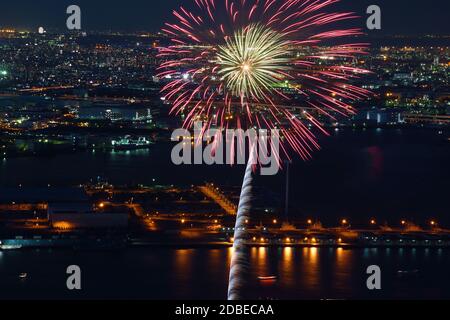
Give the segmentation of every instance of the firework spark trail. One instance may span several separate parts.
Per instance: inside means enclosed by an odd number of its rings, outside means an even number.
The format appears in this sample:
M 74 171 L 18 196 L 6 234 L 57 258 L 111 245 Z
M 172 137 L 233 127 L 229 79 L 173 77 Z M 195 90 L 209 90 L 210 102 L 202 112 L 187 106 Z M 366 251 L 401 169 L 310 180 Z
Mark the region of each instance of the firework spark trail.
M 235 226 L 234 237 L 233 250 L 230 269 L 228 293 L 228 300 L 239 300 L 243 298 L 242 294 L 243 290 L 242 289 L 246 282 L 246 277 L 245 276 L 248 272 L 249 268 L 248 249 L 245 243 L 247 234 L 245 230 L 247 225 L 246 221 L 250 219 L 253 173 L 253 166 L 256 162 L 256 141 L 250 148 L 250 156 L 247 165 L 241 191 Z
M 163 30 L 171 39 L 172 44 L 161 48 L 158 56 L 161 61 L 157 76 L 168 82 L 161 91 L 166 101 L 172 104 L 171 114 L 184 116 L 183 126 L 190 129 L 196 121 L 203 121 L 202 135 L 210 128 L 227 129 L 279 129 L 280 150 L 275 150 L 278 163 L 282 163 L 281 156 L 289 158 L 292 150 L 302 158 L 307 161 L 315 150 L 319 149 L 316 133 L 327 134 L 323 126 L 324 119 L 337 121 L 338 117 L 354 115 L 355 111 L 352 106 L 355 102 L 370 96 L 370 92 L 354 84 L 355 80 L 369 72 L 357 67 L 359 55 L 366 54 L 367 44 L 344 40 L 363 34 L 359 28 L 343 29 L 335 24 L 357 18 L 352 12 L 334 12 L 333 5 L 341 0 L 191 0 L 173 12 L 178 22 L 166 24 Z M 234 245 L 230 274 L 229 299 L 239 299 L 242 277 L 249 265 L 245 251 L 245 220 L 249 218 L 252 175 L 252 161 L 248 161 L 242 189 L 235 230 Z M 239 137 L 236 148 L 241 150 L 246 140 Z M 344 42 L 340 44 L 329 44 L 329 42 Z M 266 144 L 272 146 L 272 140 Z
M 193 0 L 173 12 L 178 22 L 167 23 L 163 31 L 171 37 L 172 45 L 160 48 L 159 57 L 162 61 L 159 68 L 159 76 L 169 80 L 162 90 L 167 101 L 173 104 L 171 113 L 185 116 L 183 127 L 191 127 L 195 121 L 203 120 L 205 128 L 248 128 L 257 125 L 264 129 L 279 128 L 283 135 L 282 155 L 289 157 L 288 147 L 305 159 L 310 158 L 312 151 L 319 148 L 316 134 L 311 128 L 322 133 L 323 118 L 333 119 L 337 115 L 349 116 L 354 113 L 351 104 L 369 96 L 369 92 L 349 83 L 368 72 L 353 65 L 354 58 L 365 53 L 368 44 L 346 41 L 342 44 L 326 45 L 329 40 L 341 40 L 363 34 L 360 29 L 332 26 L 340 22 L 357 18 L 351 12 L 335 12 L 332 6 L 341 0 Z M 285 105 L 302 107 L 313 112 L 297 112 Z
M 285 57 L 285 48 L 290 42 L 283 41 L 281 35 L 260 25 L 250 25 L 248 28 L 238 31 L 233 38 L 227 38 L 225 46 L 219 46 L 218 59 L 221 68 L 218 74 L 223 77 L 227 87 L 233 95 L 240 96 L 244 99 L 250 97 L 263 98 L 264 90 L 269 90 L 270 83 L 275 83 L 279 78 L 281 74 L 287 74 L 282 71 L 287 71 L 291 68 L 287 66 L 291 60 Z

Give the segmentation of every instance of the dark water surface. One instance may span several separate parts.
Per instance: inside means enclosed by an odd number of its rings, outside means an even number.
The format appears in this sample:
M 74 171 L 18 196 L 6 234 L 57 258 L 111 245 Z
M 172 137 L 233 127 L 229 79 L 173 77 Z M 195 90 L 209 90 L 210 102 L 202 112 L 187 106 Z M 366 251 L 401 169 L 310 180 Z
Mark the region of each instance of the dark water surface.
M 324 224 L 335 225 L 340 217 L 348 217 L 354 221 L 366 221 L 372 217 L 395 224 L 401 219 L 406 218 L 423 225 L 432 218 L 437 219 L 442 226 L 450 227 L 448 196 L 450 188 L 450 158 L 448 132 L 437 129 L 375 129 L 361 130 L 343 129 L 322 141 L 323 150 L 315 153 L 314 159 L 306 163 L 295 160 L 291 167 L 291 215 L 320 218 Z M 107 252 L 83 252 L 48 250 L 0 251 L 0 298 L 99 298 L 204 299 L 222 299 L 226 297 L 230 249 L 178 249 L 149 247 Z M 274 249 L 252 248 L 250 252 L 253 268 L 248 293 L 253 298 L 298 299 L 321 298 L 336 299 L 359 298 L 450 298 L 450 253 L 444 249 L 407 248 L 375 249 L 286 248 Z M 47 157 L 8 159 L 0 162 L 0 186 L 64 186 L 81 184 L 101 176 L 116 184 L 164 184 L 185 185 L 198 184 L 209 181 L 232 186 L 240 186 L 244 168 L 221 166 L 174 166 L 170 160 L 171 145 L 158 144 L 146 151 L 113 152 L 109 153 L 85 152 Z M 267 202 L 284 202 L 284 176 L 284 171 L 275 177 L 256 177 L 255 185 L 270 190 L 275 196 Z M 67 291 L 65 286 L 67 265 L 76 264 L 82 268 L 83 290 L 77 293 Z M 378 264 L 382 270 L 382 291 L 374 293 L 367 291 L 365 269 L 372 264 Z M 257 276 L 278 275 L 278 282 L 262 284 L 257 281 Z M 398 276 L 398 270 L 419 271 L 403 277 Z M 19 279 L 20 272 L 28 272 L 26 281 Z
M 0 299 L 71 299 L 78 298 L 101 299 L 226 299 L 229 262 L 231 249 L 178 249 L 132 248 L 123 251 L 111 252 L 83 252 L 40 250 L 0 252 Z M 384 249 L 300 248 L 250 248 L 252 271 L 250 277 L 252 282 L 247 291 L 248 296 L 255 299 L 352 299 L 358 298 L 371 299 L 431 299 L 450 298 L 450 256 L 445 249 L 402 249 L 398 248 Z M 77 293 L 66 290 L 66 267 L 73 264 L 80 265 L 82 272 L 82 290 Z M 382 291 L 370 292 L 366 286 L 366 268 L 373 264 L 379 265 L 382 273 Z M 257 276 L 278 275 L 278 281 L 274 283 L 258 283 Z M 408 271 L 419 270 L 406 276 L 398 276 L 398 270 Z M 19 279 L 20 272 L 28 272 L 27 280 Z
M 313 159 L 305 163 L 296 158 L 290 169 L 291 191 L 291 215 L 316 217 L 327 223 L 334 223 L 341 217 L 350 217 L 354 222 L 375 217 L 381 222 L 386 221 L 392 223 L 404 218 L 423 223 L 433 218 L 450 227 L 450 214 L 448 206 L 448 191 L 450 187 L 450 132 L 439 129 L 341 129 L 322 141 L 322 150 L 315 153 Z M 222 185 L 241 186 L 244 166 L 174 166 L 170 158 L 172 144 L 159 143 L 148 150 L 141 150 L 103 153 L 93 151 L 45 157 L 0 160 L 0 186 L 25 186 L 73 186 L 85 183 L 100 176 L 115 184 L 151 184 L 182 185 L 200 184 L 208 181 Z M 254 182 L 255 186 L 263 187 L 273 193 L 273 199 L 268 199 L 268 206 L 277 202 L 283 208 L 285 184 L 285 172 L 281 171 L 277 176 L 258 176 Z

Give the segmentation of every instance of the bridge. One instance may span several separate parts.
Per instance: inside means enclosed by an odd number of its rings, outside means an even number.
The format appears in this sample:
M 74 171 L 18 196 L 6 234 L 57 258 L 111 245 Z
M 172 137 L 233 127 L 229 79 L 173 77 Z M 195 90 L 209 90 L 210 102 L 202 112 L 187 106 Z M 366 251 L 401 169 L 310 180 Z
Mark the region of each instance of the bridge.
M 206 196 L 211 199 L 215 202 L 229 215 L 236 215 L 237 213 L 237 206 L 228 199 L 226 197 L 223 193 L 220 192 L 218 188 L 214 187 L 214 185 L 212 184 L 206 184 L 205 186 L 201 186 L 197 188 Z

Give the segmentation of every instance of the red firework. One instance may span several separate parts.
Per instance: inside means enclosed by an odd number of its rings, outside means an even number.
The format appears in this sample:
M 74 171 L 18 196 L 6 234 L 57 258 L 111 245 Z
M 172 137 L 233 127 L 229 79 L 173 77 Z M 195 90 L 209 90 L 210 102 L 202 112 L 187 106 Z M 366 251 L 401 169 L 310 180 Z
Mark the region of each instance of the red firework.
M 204 132 L 211 127 L 223 129 L 278 129 L 283 142 L 281 152 L 289 158 L 288 145 L 304 159 L 311 157 L 311 151 L 319 148 L 315 128 L 327 135 L 322 119 L 336 120 L 338 116 L 348 116 L 356 113 L 352 105 L 357 101 L 366 98 L 371 94 L 353 83 L 367 71 L 355 66 L 356 56 L 366 53 L 367 43 L 353 43 L 348 40 L 362 34 L 360 29 L 339 27 L 342 21 L 358 18 L 351 12 L 334 12 L 332 6 L 340 0 L 190 0 L 187 5 L 173 11 L 177 23 L 167 23 L 163 30 L 171 39 L 172 45 L 161 48 L 158 56 L 160 60 L 159 77 L 168 81 L 161 90 L 165 99 L 172 103 L 171 113 L 184 116 L 184 128 L 191 128 L 195 121 L 204 121 Z

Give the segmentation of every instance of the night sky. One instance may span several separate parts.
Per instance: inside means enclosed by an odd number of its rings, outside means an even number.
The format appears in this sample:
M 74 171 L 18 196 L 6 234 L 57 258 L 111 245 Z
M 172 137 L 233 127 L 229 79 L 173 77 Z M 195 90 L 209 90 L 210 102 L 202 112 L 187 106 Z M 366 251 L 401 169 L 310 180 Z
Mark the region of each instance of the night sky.
M 159 30 L 164 21 L 171 18 L 171 11 L 179 5 L 194 0 L 130 0 L 122 1 L 100 0 L 18 0 L 8 1 L 2 0 L 0 6 L 0 26 L 7 26 L 33 29 L 42 26 L 50 30 L 64 30 L 66 18 L 65 10 L 69 4 L 76 4 L 81 7 L 83 16 L 82 25 L 83 29 L 88 30 L 144 31 L 155 31 Z M 450 20 L 448 16 L 450 9 L 450 0 L 432 0 L 428 1 L 418 0 L 343 0 L 339 7 L 349 11 L 353 11 L 365 16 L 365 10 L 369 4 L 379 4 L 382 10 L 383 20 L 382 30 L 377 33 L 386 34 L 406 34 L 410 35 L 429 34 L 450 34 Z M 361 25 L 365 27 L 365 20 L 360 20 Z

